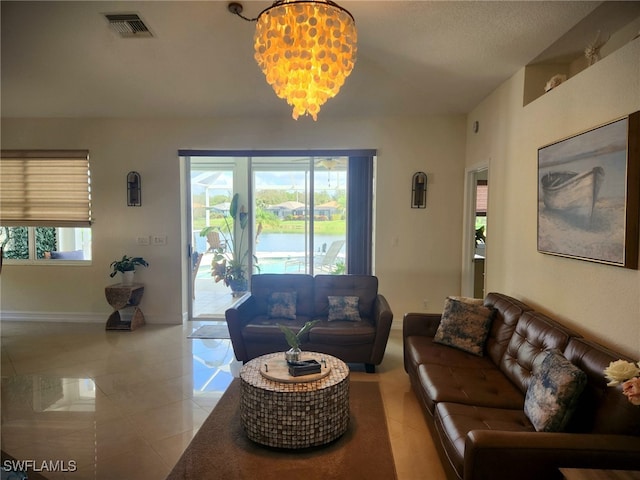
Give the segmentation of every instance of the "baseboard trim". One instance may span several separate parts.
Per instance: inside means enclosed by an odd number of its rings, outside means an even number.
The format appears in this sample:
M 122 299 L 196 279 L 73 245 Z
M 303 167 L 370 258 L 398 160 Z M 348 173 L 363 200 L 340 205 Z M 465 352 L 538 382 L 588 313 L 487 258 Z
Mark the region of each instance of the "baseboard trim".
M 36 312 L 14 311 L 0 311 L 0 321 L 40 322 L 57 323 L 67 323 L 106 324 L 109 317 L 110 313 L 65 312 Z M 184 323 L 179 316 L 174 322 L 170 318 L 145 315 L 145 323 L 151 325 L 180 325 Z
M 14 311 L 0 311 L 0 320 L 5 321 L 39 322 L 62 323 L 106 323 L 109 314 L 104 314 L 77 312 L 36 312 Z

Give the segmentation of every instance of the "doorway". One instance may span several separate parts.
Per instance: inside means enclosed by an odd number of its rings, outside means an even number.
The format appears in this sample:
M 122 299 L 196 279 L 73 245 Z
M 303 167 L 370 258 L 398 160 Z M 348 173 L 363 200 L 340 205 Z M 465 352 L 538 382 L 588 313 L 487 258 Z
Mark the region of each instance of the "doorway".
M 191 294 L 190 319 L 223 318 L 225 310 L 238 300 L 232 296 L 230 289 L 221 282 L 216 282 L 212 274 L 212 264 L 217 251 L 225 248 L 225 239 L 218 229 L 229 215 L 231 198 L 237 190 L 238 170 L 242 162 L 230 157 L 195 157 L 188 160 L 189 196 L 189 236 L 191 272 L 191 282 L 189 290 Z
M 488 233 L 487 228 L 489 184 L 489 170 L 485 165 L 467 170 L 465 180 L 465 204 L 463 236 L 463 242 L 462 295 L 477 298 L 485 298 L 485 277 L 487 261 L 487 243 Z

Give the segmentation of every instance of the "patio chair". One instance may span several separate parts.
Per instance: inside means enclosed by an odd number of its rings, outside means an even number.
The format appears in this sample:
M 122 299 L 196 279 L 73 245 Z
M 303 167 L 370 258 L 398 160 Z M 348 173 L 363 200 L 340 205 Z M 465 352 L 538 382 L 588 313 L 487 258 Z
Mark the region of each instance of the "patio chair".
M 323 256 L 315 258 L 314 265 L 314 269 L 326 272 L 332 272 L 335 268 L 336 259 L 345 242 L 344 240 L 336 240 L 338 241 L 333 241 Z M 290 265 L 298 265 L 298 272 L 305 264 L 305 260 L 295 259 L 285 261 L 285 273 Z
M 331 243 L 325 254 L 321 257 L 316 259 L 316 261 L 314 265 L 316 269 L 318 269 L 322 271 L 331 272 L 335 269 L 335 265 L 337 257 L 345 242 L 344 240 L 339 240 Z
M 220 248 L 224 248 L 224 244 L 225 243 L 221 242 L 220 235 L 220 233 L 216 231 L 212 231 L 208 233 L 207 234 L 207 241 L 209 245 L 209 247 L 208 251 L 210 252 L 215 250 L 216 249 Z

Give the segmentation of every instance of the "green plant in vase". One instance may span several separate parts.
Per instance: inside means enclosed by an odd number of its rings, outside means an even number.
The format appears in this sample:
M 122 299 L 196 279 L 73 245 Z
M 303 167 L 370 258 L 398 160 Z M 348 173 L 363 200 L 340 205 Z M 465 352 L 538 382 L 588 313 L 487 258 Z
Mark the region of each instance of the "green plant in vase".
M 289 327 L 281 324 L 277 324 L 280 329 L 284 334 L 288 345 L 291 347 L 289 351 L 285 352 L 285 357 L 288 362 L 300 361 L 301 349 L 300 347 L 304 336 L 319 320 L 315 320 L 306 322 L 303 327 L 299 330 L 297 334 L 292 331 Z
M 113 269 L 109 276 L 113 278 L 118 272 L 123 274 L 123 283 L 128 284 L 132 283 L 133 274 L 137 266 L 149 267 L 149 263 L 142 257 L 131 257 L 124 255 L 122 259 L 113 261 L 109 266 Z
M 229 211 L 229 217 L 224 216 L 224 226 L 206 227 L 200 231 L 200 236 L 205 236 L 212 231 L 219 232 L 223 240 L 222 245 L 214 249 L 214 254 L 212 262 L 212 275 L 216 283 L 222 281 L 230 287 L 234 296 L 239 295 L 247 291 L 248 284 L 247 271 L 247 261 L 249 254 L 248 248 L 244 245 L 249 216 L 242 206 L 238 211 L 239 196 L 236 192 L 231 200 Z M 254 263 L 257 263 L 257 258 L 253 256 Z M 239 235 L 236 229 L 236 225 L 239 226 Z

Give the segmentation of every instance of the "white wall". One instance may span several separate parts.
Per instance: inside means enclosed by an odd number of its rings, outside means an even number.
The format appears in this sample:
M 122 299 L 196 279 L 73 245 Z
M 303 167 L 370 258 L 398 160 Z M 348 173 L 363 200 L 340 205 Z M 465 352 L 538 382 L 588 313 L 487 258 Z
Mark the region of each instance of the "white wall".
M 629 114 L 640 109 L 640 38 L 622 48 L 526 106 L 522 107 L 524 68 L 488 97 L 467 118 L 467 130 L 476 119 L 480 124 L 479 133 L 467 135 L 466 164 L 470 165 L 489 160 L 489 191 L 487 291 L 500 291 L 514 296 L 562 321 L 584 335 L 640 359 L 640 271 L 537 253 L 537 149 L 542 146 Z
M 305 118 L 296 122 L 289 118 L 172 119 L 2 119 L 2 148 L 89 148 L 92 169 L 93 231 L 93 263 L 89 267 L 4 265 L 1 277 L 1 309 L 3 318 L 21 316 L 38 320 L 48 316 L 56 319 L 105 321 L 111 310 L 104 297 L 104 287 L 116 281 L 109 277 L 109 263 L 123 255 L 141 255 L 150 262 L 150 268 L 137 270 L 136 279 L 146 284 L 142 306 L 148 323 L 180 323 L 186 311 L 184 221 L 184 200 L 180 182 L 181 171 L 177 151 L 182 148 L 241 149 L 373 148 L 378 150 L 375 224 L 375 268 L 380 280 L 380 290 L 389 300 L 398 323 L 406 311 L 422 311 L 424 298 L 429 300 L 427 311 L 440 311 L 445 295 L 459 293 L 465 130 L 465 117 L 411 118 L 370 118 L 330 119 L 320 116 L 317 123 Z M 413 172 L 423 170 L 429 177 L 427 210 L 410 210 L 410 185 Z M 126 173 L 137 170 L 142 175 L 142 207 L 126 207 Z M 167 246 L 137 246 L 135 240 L 138 235 L 167 235 Z

